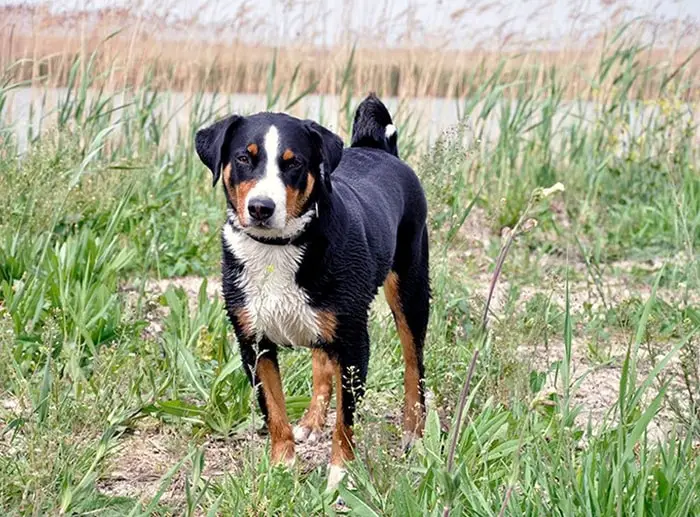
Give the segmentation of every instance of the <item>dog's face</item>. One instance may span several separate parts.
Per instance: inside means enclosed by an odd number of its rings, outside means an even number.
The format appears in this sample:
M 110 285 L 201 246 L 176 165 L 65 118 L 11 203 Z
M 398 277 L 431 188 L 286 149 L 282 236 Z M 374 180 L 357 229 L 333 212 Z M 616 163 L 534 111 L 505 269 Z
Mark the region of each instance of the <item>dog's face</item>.
M 228 205 L 235 215 L 235 224 L 242 230 L 255 235 L 274 238 L 294 234 L 313 210 L 315 203 L 330 195 L 331 191 L 330 175 L 341 159 L 343 144 L 338 136 L 312 121 L 304 121 L 283 114 L 261 113 L 248 117 L 232 116 L 198 132 L 196 136 L 196 150 L 201 160 L 212 172 L 215 185 L 221 175 Z

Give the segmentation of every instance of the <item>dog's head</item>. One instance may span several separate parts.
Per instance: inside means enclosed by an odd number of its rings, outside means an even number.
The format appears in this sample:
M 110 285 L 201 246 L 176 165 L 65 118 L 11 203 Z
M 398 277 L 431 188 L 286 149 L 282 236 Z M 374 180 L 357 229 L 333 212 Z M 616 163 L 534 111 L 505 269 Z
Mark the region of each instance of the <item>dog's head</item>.
M 261 113 L 247 117 L 234 115 L 197 132 L 196 137 L 196 150 L 201 160 L 212 172 L 214 186 L 221 175 L 229 208 L 234 212 L 237 226 L 244 231 L 262 237 L 281 237 L 293 234 L 304 225 L 317 202 L 321 202 L 331 194 L 330 176 L 342 157 L 343 142 L 338 136 L 312 121 L 298 119 L 284 114 Z

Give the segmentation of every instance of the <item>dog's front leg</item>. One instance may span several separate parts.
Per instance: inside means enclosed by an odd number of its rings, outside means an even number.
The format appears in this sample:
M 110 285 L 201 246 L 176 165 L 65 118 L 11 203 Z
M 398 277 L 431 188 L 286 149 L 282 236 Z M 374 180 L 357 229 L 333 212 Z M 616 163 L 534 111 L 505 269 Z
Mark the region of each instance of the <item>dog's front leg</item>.
M 335 363 L 323 348 L 314 348 L 312 352 L 312 371 L 313 385 L 312 398 L 308 408 L 299 423 L 294 429 L 294 437 L 296 441 L 307 441 L 314 444 L 321 438 L 333 389 L 333 376 L 335 372 Z
M 277 356 L 277 346 L 263 338 L 257 348 L 249 340 L 241 341 L 241 353 L 248 370 L 250 379 L 257 392 L 260 408 L 266 420 L 271 442 L 271 459 L 273 463 L 283 463 L 290 467 L 293 463 L 295 456 L 293 435 L 291 427 L 287 417 L 285 399 L 282 386 Z

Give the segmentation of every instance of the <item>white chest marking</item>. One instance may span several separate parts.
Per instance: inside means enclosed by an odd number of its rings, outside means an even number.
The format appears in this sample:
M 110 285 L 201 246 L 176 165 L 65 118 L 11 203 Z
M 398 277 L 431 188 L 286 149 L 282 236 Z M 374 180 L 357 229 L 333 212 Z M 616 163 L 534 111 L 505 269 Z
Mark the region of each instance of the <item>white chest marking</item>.
M 320 333 L 317 311 L 310 306 L 308 296 L 296 283 L 295 276 L 301 261 L 304 251 L 303 247 L 270 245 L 257 242 L 241 232 L 235 232 L 228 222 L 224 227 L 224 240 L 227 247 L 243 265 L 244 269 L 238 280 L 239 287 L 244 291 L 246 298 L 246 308 L 252 328 L 258 337 L 265 336 L 277 345 L 311 346 L 319 337 Z

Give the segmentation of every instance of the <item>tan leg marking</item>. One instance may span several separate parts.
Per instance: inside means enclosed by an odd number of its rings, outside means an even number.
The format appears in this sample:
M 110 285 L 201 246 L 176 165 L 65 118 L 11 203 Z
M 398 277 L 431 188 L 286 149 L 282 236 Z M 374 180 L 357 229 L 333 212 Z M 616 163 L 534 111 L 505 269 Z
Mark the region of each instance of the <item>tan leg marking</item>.
M 344 381 L 342 378 L 342 370 L 336 361 L 334 365 L 336 381 L 336 423 L 333 434 L 332 441 L 331 458 L 330 465 L 335 466 L 342 467 L 344 462 L 354 459 L 353 444 L 353 434 L 352 427 L 345 423 L 343 408 L 343 397 L 342 384 Z
M 422 436 L 424 424 L 424 410 L 420 401 L 421 380 L 419 375 L 418 360 L 414 338 L 407 323 L 399 297 L 399 279 L 397 274 L 391 271 L 384 282 L 385 296 L 394 316 L 402 347 L 403 358 L 405 363 L 405 369 L 404 384 L 405 398 L 403 422 L 404 433 Z
M 257 360 L 257 375 L 261 382 L 268 413 L 268 428 L 271 440 L 271 459 L 273 463 L 285 463 L 289 465 L 294 461 L 294 442 L 291 427 L 287 418 L 285 400 L 279 371 L 273 362 L 263 355 Z
M 320 349 L 313 349 L 312 354 L 313 392 L 310 404 L 301 420 L 294 430 L 294 436 L 296 440 L 307 440 L 313 443 L 320 439 L 326 420 L 327 411 L 332 393 L 333 389 L 332 381 L 335 368 L 332 361 L 329 357 L 326 352 Z
M 336 424 L 332 436 L 332 442 L 330 462 L 328 471 L 327 490 L 334 491 L 342 481 L 346 474 L 345 462 L 350 461 L 354 458 L 353 443 L 353 432 L 352 427 L 346 424 L 343 409 L 342 370 L 336 361 L 334 365 L 336 380 Z
M 249 311 L 245 308 L 239 308 L 235 310 L 235 316 L 242 331 L 244 335 L 250 337 L 254 336 L 255 333 Z
M 331 343 L 335 338 L 335 334 L 337 326 L 337 318 L 334 312 L 328 311 L 319 311 L 317 315 L 317 322 L 320 332 L 320 337 L 327 343 Z

